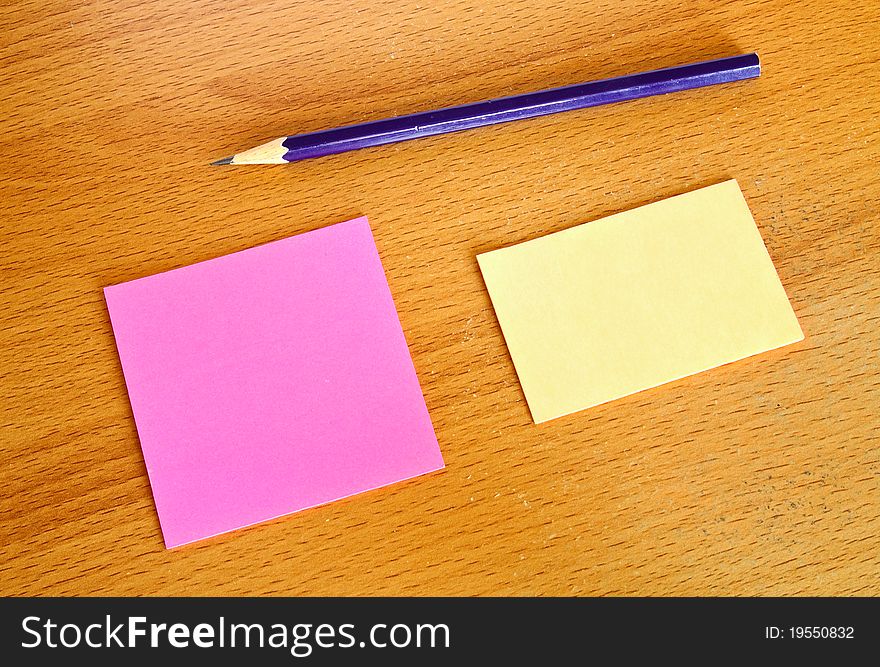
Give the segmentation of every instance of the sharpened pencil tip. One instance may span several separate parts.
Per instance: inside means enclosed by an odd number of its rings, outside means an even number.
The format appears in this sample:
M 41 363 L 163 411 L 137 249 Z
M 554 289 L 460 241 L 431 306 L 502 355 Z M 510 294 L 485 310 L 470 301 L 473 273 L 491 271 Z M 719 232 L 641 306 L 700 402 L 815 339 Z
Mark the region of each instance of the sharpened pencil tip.
M 211 163 L 212 166 L 219 165 L 227 165 L 232 164 L 232 162 L 234 158 L 234 156 L 230 156 L 216 161 Z

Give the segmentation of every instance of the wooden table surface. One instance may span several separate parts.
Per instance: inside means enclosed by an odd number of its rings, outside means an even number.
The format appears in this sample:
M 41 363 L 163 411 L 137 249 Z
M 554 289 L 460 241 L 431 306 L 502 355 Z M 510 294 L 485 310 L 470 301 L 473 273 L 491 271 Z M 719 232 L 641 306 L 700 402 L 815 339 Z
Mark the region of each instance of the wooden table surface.
M 880 184 L 880 36 L 877 2 L 754 0 L 747 2 L 381 2 L 122 1 L 112 2 L 4 2 L 0 96 L 2 111 L 0 424 L 0 594 L 229 595 L 880 594 L 880 373 Z M 445 459 L 447 470 L 172 551 L 164 549 L 101 287 L 214 257 L 361 215 L 368 215 Z M 804 342 L 541 425 L 533 425 L 475 260 L 474 255 L 729 178 L 740 183 L 807 337 Z M 759 51 L 765 72 L 759 79 L 276 167 L 210 167 L 209 161 L 285 134 L 750 51 Z

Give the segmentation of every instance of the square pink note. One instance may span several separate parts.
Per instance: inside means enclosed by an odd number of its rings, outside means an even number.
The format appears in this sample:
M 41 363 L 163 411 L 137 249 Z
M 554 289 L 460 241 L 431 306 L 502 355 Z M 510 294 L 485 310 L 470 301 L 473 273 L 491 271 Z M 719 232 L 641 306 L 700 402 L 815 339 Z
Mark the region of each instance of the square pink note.
M 173 547 L 437 470 L 444 465 L 367 219 L 359 218 L 205 262 L 105 288 L 105 296 L 166 546 Z

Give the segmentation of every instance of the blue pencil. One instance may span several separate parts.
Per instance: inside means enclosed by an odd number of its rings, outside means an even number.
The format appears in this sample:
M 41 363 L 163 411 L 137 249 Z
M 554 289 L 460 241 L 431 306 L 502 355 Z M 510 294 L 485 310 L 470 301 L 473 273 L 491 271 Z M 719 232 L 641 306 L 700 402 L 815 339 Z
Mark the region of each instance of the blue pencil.
M 700 87 L 758 77 L 760 73 L 760 62 L 756 53 L 742 55 L 551 89 L 346 126 L 280 138 L 213 163 L 218 165 L 287 163 L 375 146 L 578 109 L 624 101 Z

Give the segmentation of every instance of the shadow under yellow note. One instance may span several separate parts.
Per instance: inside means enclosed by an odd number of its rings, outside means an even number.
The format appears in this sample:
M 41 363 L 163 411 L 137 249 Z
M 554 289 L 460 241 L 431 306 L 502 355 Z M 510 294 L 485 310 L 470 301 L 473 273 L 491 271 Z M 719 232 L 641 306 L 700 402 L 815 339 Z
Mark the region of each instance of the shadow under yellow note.
M 731 180 L 529 241 L 479 255 L 478 261 L 534 421 L 542 422 L 804 339 L 803 334 L 737 182 Z

